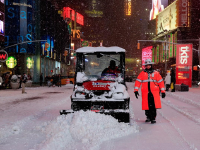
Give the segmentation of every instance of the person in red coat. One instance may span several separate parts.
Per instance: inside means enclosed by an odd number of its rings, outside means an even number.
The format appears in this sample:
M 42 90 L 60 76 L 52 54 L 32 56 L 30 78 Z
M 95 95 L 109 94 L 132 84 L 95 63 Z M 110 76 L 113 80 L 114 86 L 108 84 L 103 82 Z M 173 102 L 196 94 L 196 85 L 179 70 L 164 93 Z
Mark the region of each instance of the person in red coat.
M 116 63 L 113 59 L 112 61 L 111 59 L 109 67 L 103 70 L 102 74 L 108 73 L 112 73 L 116 75 L 116 77 L 119 72 L 120 74 L 120 71 L 116 65 Z
M 165 89 L 164 82 L 159 72 L 155 71 L 152 67 L 152 64 L 155 64 L 149 59 L 147 59 L 143 65 L 145 65 L 145 70 L 140 73 L 137 78 L 135 83 L 134 92 L 137 99 L 139 95 L 138 91 L 140 87 L 141 83 L 142 85 L 141 89 L 142 95 L 142 110 L 145 110 L 145 114 L 147 118 L 146 121 L 147 122 L 151 122 L 152 124 L 156 123 L 156 119 L 155 121 L 157 114 L 156 109 L 160 109 L 161 107 L 160 92 L 161 90 L 161 94 L 162 98 L 165 98 L 166 94 L 165 93 Z

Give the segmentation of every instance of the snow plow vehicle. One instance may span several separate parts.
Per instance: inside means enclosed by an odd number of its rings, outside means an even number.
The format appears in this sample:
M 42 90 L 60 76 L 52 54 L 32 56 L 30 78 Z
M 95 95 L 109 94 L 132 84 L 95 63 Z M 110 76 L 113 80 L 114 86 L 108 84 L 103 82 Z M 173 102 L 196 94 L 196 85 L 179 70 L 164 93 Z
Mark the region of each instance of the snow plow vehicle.
M 86 111 L 89 110 L 95 112 L 113 116 L 115 118 L 120 122 L 124 122 L 129 123 L 129 107 L 130 97 L 127 91 L 127 88 L 125 84 L 125 49 L 118 47 L 83 47 L 76 50 L 76 55 L 77 59 L 76 64 L 75 80 L 73 92 L 71 96 L 71 110 L 61 110 L 60 115 L 72 113 L 76 111 L 82 110 Z

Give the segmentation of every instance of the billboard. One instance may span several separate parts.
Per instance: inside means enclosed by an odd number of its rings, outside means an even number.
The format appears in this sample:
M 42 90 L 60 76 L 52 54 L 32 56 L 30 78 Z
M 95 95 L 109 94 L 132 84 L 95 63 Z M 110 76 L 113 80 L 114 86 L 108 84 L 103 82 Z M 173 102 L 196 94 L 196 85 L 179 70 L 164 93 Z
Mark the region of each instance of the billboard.
M 177 44 L 177 48 L 176 63 L 176 84 L 183 84 L 181 83 L 188 85 L 190 88 L 192 85 L 192 64 L 193 50 L 192 52 L 193 45 L 191 44 Z
M 156 19 L 156 16 L 168 6 L 168 0 L 152 0 L 152 5 L 150 13 L 150 20 Z
M 154 47 L 152 46 L 148 46 L 150 47 L 143 48 L 142 51 L 142 64 L 144 64 L 146 59 L 150 59 L 152 62 L 152 50 L 150 50 Z M 145 69 L 145 66 L 142 65 L 142 68 Z
M 157 34 L 164 31 L 164 30 L 168 30 L 167 31 L 176 29 L 178 27 L 188 27 L 189 25 L 189 15 L 188 4 L 189 6 L 188 0 L 178 0 L 174 2 L 163 11 L 157 15 L 156 20 L 156 34 Z

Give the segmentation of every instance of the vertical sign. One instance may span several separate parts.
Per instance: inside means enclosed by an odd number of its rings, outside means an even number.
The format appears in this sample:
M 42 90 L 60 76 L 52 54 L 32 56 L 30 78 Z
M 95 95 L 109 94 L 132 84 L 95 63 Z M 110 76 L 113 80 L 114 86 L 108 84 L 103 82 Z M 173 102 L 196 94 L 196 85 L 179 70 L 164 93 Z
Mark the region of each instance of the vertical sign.
M 177 32 L 175 32 L 174 37 L 174 43 L 178 43 L 177 42 Z M 175 44 L 174 45 L 174 56 L 176 56 L 177 49 L 177 45 Z
M 146 59 L 150 59 L 152 62 L 152 49 L 151 51 L 152 47 L 153 46 L 148 46 L 150 47 L 143 48 L 142 51 L 142 64 L 144 64 Z M 143 69 L 145 69 L 145 66 L 142 66 Z
M 125 0 L 125 6 L 124 4 L 125 8 L 125 14 L 126 16 L 130 16 L 131 14 L 131 0 Z
M 161 46 L 157 45 L 156 50 L 156 62 L 159 63 L 160 62 L 159 59 L 159 47 Z
M 152 48 L 152 62 L 155 62 L 155 48 Z
M 173 41 L 173 34 L 172 33 L 168 34 L 170 35 L 169 40 L 169 42 L 172 42 L 170 43 L 169 44 L 169 58 L 172 58 L 173 56 L 173 43 L 172 45 Z
M 178 13 L 179 17 L 178 16 L 179 20 L 179 26 L 187 26 L 188 28 L 189 24 L 189 14 L 188 16 L 189 12 L 189 5 L 188 7 L 189 2 L 188 1 L 190 0 L 179 0 L 179 15 Z
M 176 84 L 183 84 L 181 83 L 188 85 L 190 88 L 192 84 L 192 61 L 193 53 L 192 49 L 193 45 L 191 44 L 177 44 L 177 48 L 176 63 Z

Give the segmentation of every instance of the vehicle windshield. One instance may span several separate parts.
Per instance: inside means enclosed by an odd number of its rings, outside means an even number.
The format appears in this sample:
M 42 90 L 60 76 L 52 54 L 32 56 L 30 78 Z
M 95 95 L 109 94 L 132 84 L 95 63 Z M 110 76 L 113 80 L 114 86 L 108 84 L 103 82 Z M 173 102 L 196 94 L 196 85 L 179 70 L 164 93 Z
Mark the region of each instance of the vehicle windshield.
M 95 79 L 110 80 L 114 80 L 119 77 L 122 77 L 123 79 L 122 66 L 123 66 L 121 58 L 119 53 L 109 54 L 102 53 L 98 53 L 98 54 L 93 53 L 91 54 L 87 54 L 83 55 L 78 58 L 79 60 L 77 63 L 79 70 L 78 68 L 79 72 L 81 70 L 83 71 L 88 80 Z

